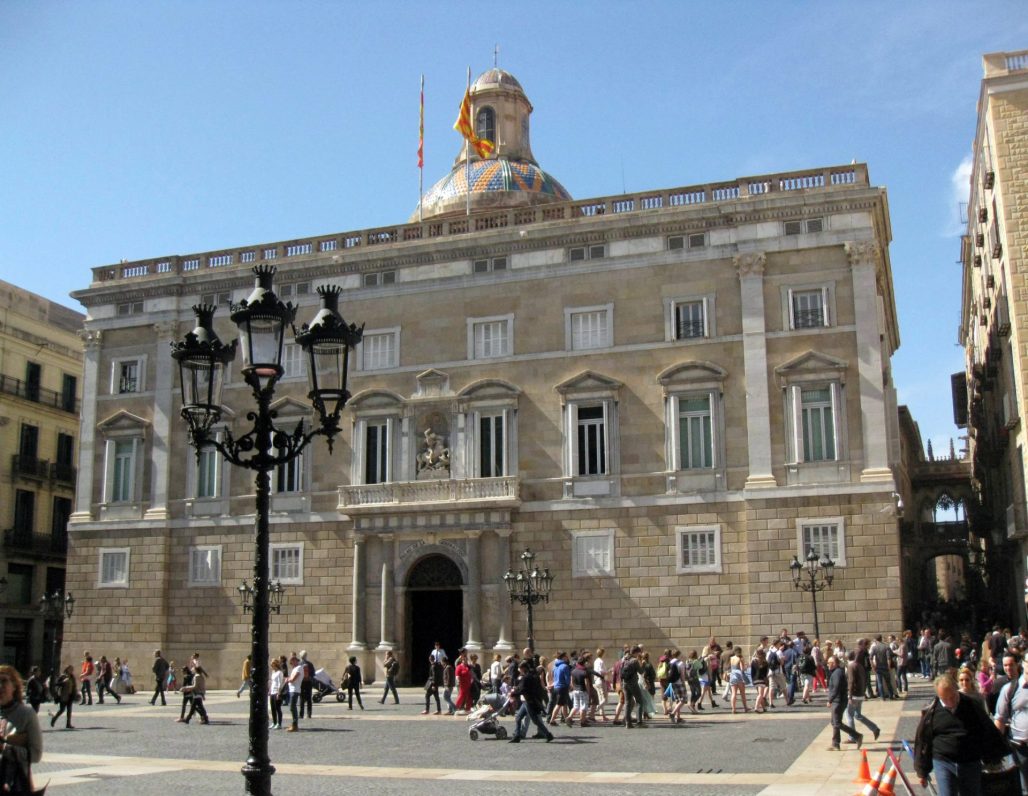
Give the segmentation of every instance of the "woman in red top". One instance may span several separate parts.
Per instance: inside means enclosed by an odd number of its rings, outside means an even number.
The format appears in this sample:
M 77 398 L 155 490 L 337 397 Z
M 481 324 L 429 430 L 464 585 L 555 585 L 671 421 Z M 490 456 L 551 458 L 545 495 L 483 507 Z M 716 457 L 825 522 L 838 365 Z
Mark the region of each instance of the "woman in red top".
M 92 696 L 91 684 L 95 676 L 95 667 L 92 656 L 86 651 L 84 657 L 80 671 L 80 679 L 81 705 L 92 704 L 93 701 Z
M 455 670 L 455 674 L 458 685 L 458 689 L 457 709 L 468 712 L 473 708 L 472 691 L 472 671 L 466 660 L 466 654 L 462 651 L 459 656 Z

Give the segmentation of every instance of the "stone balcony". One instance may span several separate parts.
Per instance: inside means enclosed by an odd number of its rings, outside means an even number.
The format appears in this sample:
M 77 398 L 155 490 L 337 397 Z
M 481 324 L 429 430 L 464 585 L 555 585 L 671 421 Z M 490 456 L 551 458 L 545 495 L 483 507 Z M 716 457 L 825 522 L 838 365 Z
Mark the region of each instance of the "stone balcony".
M 513 508 L 520 504 L 520 486 L 518 476 L 493 478 L 459 479 L 445 479 L 346 486 L 339 487 L 338 509 L 349 514 L 387 510 L 415 510 L 444 507 L 457 509 L 470 508 Z

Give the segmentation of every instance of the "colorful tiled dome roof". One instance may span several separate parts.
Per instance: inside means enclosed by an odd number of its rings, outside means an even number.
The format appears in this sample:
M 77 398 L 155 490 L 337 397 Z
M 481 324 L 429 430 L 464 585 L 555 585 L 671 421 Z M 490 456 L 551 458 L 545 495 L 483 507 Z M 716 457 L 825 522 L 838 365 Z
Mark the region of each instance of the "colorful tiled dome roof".
M 472 161 L 470 165 L 470 180 L 473 206 L 521 206 L 540 203 L 567 201 L 572 198 L 566 189 L 553 177 L 536 165 L 525 161 L 514 161 L 503 158 Z M 425 216 L 441 215 L 454 211 L 463 211 L 468 182 L 465 163 L 458 163 L 450 172 L 427 191 L 424 197 L 423 206 Z

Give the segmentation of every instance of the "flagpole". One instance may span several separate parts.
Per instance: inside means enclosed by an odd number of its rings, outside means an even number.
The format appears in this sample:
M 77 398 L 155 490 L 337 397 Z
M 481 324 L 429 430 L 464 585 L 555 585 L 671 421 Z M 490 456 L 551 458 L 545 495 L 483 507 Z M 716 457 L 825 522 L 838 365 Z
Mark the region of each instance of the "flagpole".
M 419 198 L 418 207 L 419 223 L 423 223 L 423 160 L 424 138 L 424 75 L 423 72 L 421 76 L 420 93 L 419 132 Z
M 471 203 L 470 156 L 470 140 L 465 136 L 466 183 L 466 215 L 470 217 Z M 467 90 L 470 97 L 471 77 L 471 69 L 469 64 L 467 71 Z M 474 119 L 468 118 L 473 132 L 474 130 Z M 469 103 L 469 117 L 470 117 L 470 101 Z

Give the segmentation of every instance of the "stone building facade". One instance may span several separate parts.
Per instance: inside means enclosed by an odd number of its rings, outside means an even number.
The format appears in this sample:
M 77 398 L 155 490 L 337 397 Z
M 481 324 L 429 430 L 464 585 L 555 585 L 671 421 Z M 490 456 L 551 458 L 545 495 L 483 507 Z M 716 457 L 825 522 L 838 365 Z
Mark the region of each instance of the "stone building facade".
M 890 359 L 899 344 L 888 249 L 891 233 L 886 193 L 859 164 L 577 201 L 536 162 L 528 145 L 530 104 L 513 75 L 490 69 L 471 89 L 479 133 L 495 135 L 496 151 L 486 160 L 462 154 L 408 223 L 397 226 L 95 268 L 91 285 L 75 294 L 88 310 L 80 489 L 73 521 L 69 583 L 83 609 L 74 642 L 96 641 L 141 660 L 158 646 L 179 658 L 200 649 L 220 684 L 232 682 L 248 646 L 248 622 L 235 589 L 252 567 L 253 488 L 248 476 L 188 447 L 168 345 L 192 326 L 189 307 L 201 299 L 226 306 L 249 293 L 253 263 L 277 264 L 276 289 L 307 318 L 315 312 L 317 285 L 339 284 L 346 320 L 367 324 L 351 378 L 352 399 L 333 455 L 316 442 L 297 465 L 274 473 L 272 575 L 288 588 L 281 614 L 272 618 L 272 649 L 306 648 L 317 662 L 336 670 L 347 653 L 362 657 L 369 672 L 387 648 L 397 650 L 407 677 L 417 681 L 433 639 L 491 654 L 525 643 L 524 610 L 510 605 L 501 577 L 527 546 L 555 576 L 550 602 L 535 611 L 538 646 L 699 645 L 714 634 L 747 644 L 779 627 L 812 630 L 809 596 L 793 589 L 788 563 L 812 547 L 837 560 L 835 585 L 819 599 L 821 628 L 831 636 L 900 628 L 902 610 L 894 475 L 901 448 Z M 288 347 L 276 405 L 282 422 L 311 419 L 300 357 Z M 239 435 L 251 397 L 235 370 L 226 389 L 224 425 Z M 145 375 L 131 395 L 111 389 L 126 362 Z M 214 320 L 222 340 L 236 336 L 224 310 Z M 90 604 L 123 617 L 114 628 Z
M 3 660 L 16 665 L 24 673 L 32 663 L 49 667 L 55 636 L 59 642 L 63 624 L 40 616 L 38 602 L 40 596 L 64 589 L 68 521 L 72 512 L 75 483 L 81 385 L 82 345 L 78 335 L 86 316 L 0 279 L 0 493 L 0 527 L 3 531 L 0 572 L 5 584 L 0 595 L 0 615 L 3 621 Z
M 1009 622 L 1024 623 L 1023 586 L 1028 569 L 1028 512 L 1026 508 L 1025 407 L 1026 373 L 1028 369 L 1028 51 L 988 53 L 983 58 L 984 75 L 978 102 L 966 229 L 961 249 L 963 287 L 960 340 L 965 349 L 966 372 L 954 376 L 954 401 L 956 422 L 967 427 L 972 461 L 972 483 L 983 510 L 980 526 L 989 528 L 990 543 L 1005 566 L 997 567 L 990 588 L 1001 591 L 1009 607 Z

